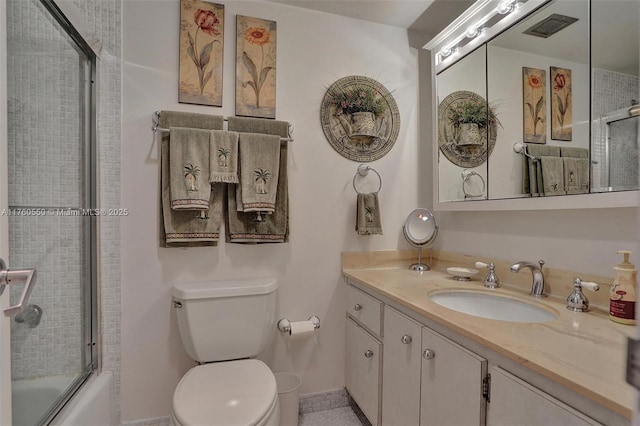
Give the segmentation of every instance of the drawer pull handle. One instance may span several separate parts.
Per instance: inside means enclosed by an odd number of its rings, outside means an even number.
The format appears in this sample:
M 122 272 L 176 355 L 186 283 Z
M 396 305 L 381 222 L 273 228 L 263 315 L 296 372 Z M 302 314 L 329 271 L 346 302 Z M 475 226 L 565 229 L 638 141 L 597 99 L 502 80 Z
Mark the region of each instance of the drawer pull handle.
M 429 349 L 427 349 L 423 351 L 423 356 L 424 358 L 429 360 L 434 358 L 435 356 L 435 352 Z
M 374 354 L 372 350 L 369 349 L 364 352 L 364 356 L 367 358 L 369 358 L 373 357 Z
M 362 310 L 362 306 L 359 304 L 355 304 L 354 306 L 354 310 L 357 311 L 358 311 Z
M 406 335 L 406 334 L 401 337 L 401 342 L 404 344 L 408 344 L 412 342 L 412 337 L 410 335 Z

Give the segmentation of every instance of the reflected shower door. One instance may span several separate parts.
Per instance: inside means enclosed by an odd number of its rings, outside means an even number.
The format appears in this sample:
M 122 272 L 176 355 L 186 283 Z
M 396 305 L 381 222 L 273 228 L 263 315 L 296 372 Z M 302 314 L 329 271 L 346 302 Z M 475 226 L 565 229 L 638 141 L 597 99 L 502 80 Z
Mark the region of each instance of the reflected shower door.
M 38 279 L 25 312 L 11 320 L 11 360 L 13 425 L 30 425 L 46 424 L 59 409 L 72 390 L 76 389 L 93 370 L 92 339 L 92 281 L 95 277 L 93 229 L 95 219 L 85 214 L 93 205 L 92 125 L 91 100 L 94 59 L 87 55 L 86 48 L 78 44 L 77 35 L 67 23 L 60 19 L 59 11 L 50 0 L 6 0 L 7 14 L 7 57 L 9 209 L 9 254 L 11 268 L 34 267 L 38 270 Z M 11 288 L 12 300 L 18 296 L 21 288 Z

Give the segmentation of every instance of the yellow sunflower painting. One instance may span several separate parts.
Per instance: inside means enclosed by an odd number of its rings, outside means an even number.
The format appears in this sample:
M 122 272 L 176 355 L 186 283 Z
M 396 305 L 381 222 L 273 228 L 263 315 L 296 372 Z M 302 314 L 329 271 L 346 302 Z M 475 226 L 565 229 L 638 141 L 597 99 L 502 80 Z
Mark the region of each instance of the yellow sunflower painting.
M 276 39 L 277 33 L 276 22 L 262 19 L 238 15 L 237 20 L 236 73 L 236 115 L 243 116 L 269 118 L 275 118 L 276 96 Z

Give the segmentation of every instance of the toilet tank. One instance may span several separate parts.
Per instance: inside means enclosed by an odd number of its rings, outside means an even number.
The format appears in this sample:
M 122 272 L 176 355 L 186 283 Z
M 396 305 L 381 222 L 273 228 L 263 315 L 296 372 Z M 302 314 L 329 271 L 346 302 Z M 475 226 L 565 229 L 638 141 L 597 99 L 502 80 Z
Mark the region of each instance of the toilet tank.
M 175 285 L 173 289 L 174 306 L 180 335 L 185 349 L 191 358 L 199 362 L 210 362 L 255 357 L 267 347 L 275 332 L 275 313 L 277 282 L 275 278 L 240 280 L 226 280 Z

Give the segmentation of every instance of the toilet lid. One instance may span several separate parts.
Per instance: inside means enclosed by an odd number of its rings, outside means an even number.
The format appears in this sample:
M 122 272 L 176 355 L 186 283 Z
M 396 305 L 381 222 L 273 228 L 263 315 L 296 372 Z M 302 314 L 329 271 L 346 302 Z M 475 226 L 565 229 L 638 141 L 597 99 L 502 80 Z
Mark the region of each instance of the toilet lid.
M 267 414 L 277 397 L 277 388 L 275 378 L 270 369 L 261 361 L 252 359 L 206 364 L 195 367 L 188 371 L 178 385 L 174 393 L 173 402 L 173 409 L 175 417 L 181 425 L 240 426 L 255 425 Z

